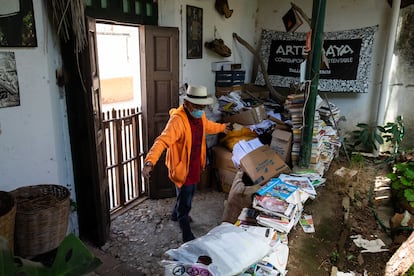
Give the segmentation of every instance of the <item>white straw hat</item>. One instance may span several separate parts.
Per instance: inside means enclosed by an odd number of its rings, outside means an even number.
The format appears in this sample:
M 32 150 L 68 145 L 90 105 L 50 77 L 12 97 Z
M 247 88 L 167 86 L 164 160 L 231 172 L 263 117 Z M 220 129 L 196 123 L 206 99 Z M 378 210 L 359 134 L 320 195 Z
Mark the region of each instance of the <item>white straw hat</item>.
M 209 105 L 213 103 L 213 99 L 210 97 L 208 97 L 207 90 L 208 89 L 204 86 L 193 86 L 189 85 L 186 92 L 186 97 L 185 95 L 184 100 L 186 100 L 194 104 L 201 105 Z

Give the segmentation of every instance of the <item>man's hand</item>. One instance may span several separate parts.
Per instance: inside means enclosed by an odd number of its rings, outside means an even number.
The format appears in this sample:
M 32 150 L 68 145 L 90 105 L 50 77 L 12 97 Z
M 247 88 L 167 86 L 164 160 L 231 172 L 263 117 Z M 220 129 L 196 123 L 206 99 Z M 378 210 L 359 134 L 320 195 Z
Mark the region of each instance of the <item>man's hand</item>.
M 142 173 L 144 177 L 149 178 L 151 173 L 153 169 L 153 164 L 150 162 L 145 162 L 144 167 L 142 170 Z
M 226 122 L 226 127 L 224 131 L 225 135 L 226 134 L 233 130 L 233 123 L 229 123 L 231 122 L 227 123 Z

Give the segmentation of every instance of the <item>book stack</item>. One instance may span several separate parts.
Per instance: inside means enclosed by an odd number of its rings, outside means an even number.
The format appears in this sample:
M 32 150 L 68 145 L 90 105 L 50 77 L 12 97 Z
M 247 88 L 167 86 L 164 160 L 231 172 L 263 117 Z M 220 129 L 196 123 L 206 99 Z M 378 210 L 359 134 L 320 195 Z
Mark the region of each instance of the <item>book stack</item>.
M 340 116 L 340 109 L 332 103 L 328 103 L 325 101 L 318 107 L 317 111 L 319 112 L 321 118 L 327 125 L 334 126 L 339 122 Z
M 289 233 L 292 228 L 298 221 L 301 210 L 300 197 L 297 186 L 286 183 L 279 178 L 272 178 L 256 192 L 253 198 L 253 208 L 260 212 L 256 218 L 258 225 L 270 227 L 282 233 Z
M 300 197 L 300 203 L 302 204 L 309 198 L 315 198 L 316 194 L 317 194 L 314 186 L 313 183 L 308 177 L 304 176 L 297 176 L 284 174 L 280 174 L 279 177 L 283 182 L 291 185 L 297 187 Z
M 310 163 L 312 164 L 316 164 L 321 161 L 320 160 L 321 149 L 322 145 L 321 140 L 321 134 L 323 123 L 323 122 L 320 118 L 319 113 L 315 112 L 313 131 L 312 143 L 311 158 Z
M 293 133 L 292 144 L 291 159 L 294 165 L 296 164 L 299 158 L 300 147 L 302 138 L 301 137 L 302 133 L 303 121 L 303 116 L 305 100 L 304 93 L 298 94 L 291 94 L 287 96 L 285 103 L 285 108 L 288 113 L 288 116 L 292 124 L 292 135 Z
M 245 225 L 249 225 L 253 226 L 257 225 L 257 223 L 256 218 L 259 213 L 256 209 L 244 207 L 241 212 L 236 223 L 237 226 Z

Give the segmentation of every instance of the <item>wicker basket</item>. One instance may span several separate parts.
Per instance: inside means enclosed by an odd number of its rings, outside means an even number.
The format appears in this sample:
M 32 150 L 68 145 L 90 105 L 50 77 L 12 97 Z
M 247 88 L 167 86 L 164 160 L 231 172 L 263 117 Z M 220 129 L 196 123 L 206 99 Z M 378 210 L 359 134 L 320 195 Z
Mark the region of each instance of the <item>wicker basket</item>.
M 68 222 L 70 210 L 70 192 L 66 187 L 58 185 L 36 185 L 32 186 L 21 187 L 11 192 L 16 200 L 17 211 L 16 212 L 15 239 L 15 249 L 16 255 L 23 257 L 34 256 L 48 252 L 58 247 L 65 237 L 67 232 Z
M 8 240 L 9 246 L 12 252 L 14 251 L 14 234 L 15 224 L 16 206 L 16 202 L 12 194 L 4 191 L 0 191 L 0 235 L 4 237 Z

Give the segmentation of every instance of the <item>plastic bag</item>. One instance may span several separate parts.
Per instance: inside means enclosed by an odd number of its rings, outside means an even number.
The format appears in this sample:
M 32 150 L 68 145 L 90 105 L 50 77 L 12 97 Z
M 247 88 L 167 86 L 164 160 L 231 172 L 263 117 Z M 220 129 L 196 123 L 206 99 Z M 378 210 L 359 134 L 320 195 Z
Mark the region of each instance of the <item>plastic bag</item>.
M 192 264 L 197 263 L 199 256 L 210 256 L 212 261 L 208 266 L 209 271 L 215 276 L 237 275 L 247 269 L 251 264 L 256 262 L 261 259 L 269 253 L 271 249 L 266 239 L 245 231 L 232 224 L 227 223 L 224 223 L 214 228 L 205 235 L 182 245 L 176 249 L 169 249 L 166 253 L 170 258 L 183 263 Z

